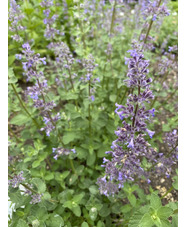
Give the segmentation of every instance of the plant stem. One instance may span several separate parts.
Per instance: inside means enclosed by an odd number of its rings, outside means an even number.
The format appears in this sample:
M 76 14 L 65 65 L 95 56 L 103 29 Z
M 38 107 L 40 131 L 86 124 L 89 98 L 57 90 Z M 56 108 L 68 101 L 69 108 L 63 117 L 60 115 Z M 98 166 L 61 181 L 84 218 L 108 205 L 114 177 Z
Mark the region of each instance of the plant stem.
M 89 139 L 91 136 L 91 111 L 90 107 L 91 109 L 91 105 L 90 102 L 88 108 L 89 122 Z M 91 90 L 91 82 L 89 79 L 89 85 L 88 83 L 89 87 L 88 85 L 89 95 L 89 99 L 91 95 L 90 88 Z
M 172 185 L 171 188 L 159 199 L 163 199 L 167 194 L 171 192 L 174 188 Z
M 16 140 L 17 143 L 20 143 L 21 141 L 15 134 L 9 125 L 8 124 L 8 128 L 11 133 Z
M 72 168 L 72 170 L 75 174 L 76 173 L 75 168 L 73 162 L 73 160 L 72 159 L 68 159 L 70 160 L 70 164 Z
M 21 105 L 24 110 L 32 120 L 39 130 L 40 130 L 40 127 L 36 120 L 33 118 L 32 117 L 28 110 L 26 108 L 24 104 L 23 103 L 23 102 L 19 96 L 19 95 L 14 85 L 15 84 L 11 84 L 12 88 L 13 88 L 14 92 L 16 95 Z

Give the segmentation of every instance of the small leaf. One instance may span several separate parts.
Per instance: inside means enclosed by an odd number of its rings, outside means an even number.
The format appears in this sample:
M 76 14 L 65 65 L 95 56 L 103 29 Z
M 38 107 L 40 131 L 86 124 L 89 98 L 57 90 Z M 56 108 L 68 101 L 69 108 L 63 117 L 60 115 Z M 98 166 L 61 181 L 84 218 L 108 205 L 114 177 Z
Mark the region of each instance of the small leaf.
M 139 225 L 141 227 L 150 227 L 154 225 L 154 223 L 149 213 L 146 213 L 142 218 Z
M 41 179 L 37 178 L 33 178 L 32 183 L 37 187 L 38 193 L 44 193 L 46 190 L 46 185 Z
M 152 207 L 156 210 L 160 207 L 162 206 L 161 201 L 161 200 L 158 195 L 157 195 L 154 193 L 153 192 L 150 199 L 150 203 L 151 207 Z
M 39 161 L 41 160 L 37 160 L 32 163 L 32 168 L 35 168 L 39 166 L 41 162 Z
M 88 227 L 90 226 L 86 223 L 88 222 L 83 222 L 81 225 L 81 227 Z
M 127 197 L 132 206 L 135 207 L 136 205 L 136 198 L 134 194 L 131 194 Z
M 72 208 L 72 212 L 77 216 L 80 217 L 81 215 L 81 210 L 79 205 L 77 205 L 77 206 Z

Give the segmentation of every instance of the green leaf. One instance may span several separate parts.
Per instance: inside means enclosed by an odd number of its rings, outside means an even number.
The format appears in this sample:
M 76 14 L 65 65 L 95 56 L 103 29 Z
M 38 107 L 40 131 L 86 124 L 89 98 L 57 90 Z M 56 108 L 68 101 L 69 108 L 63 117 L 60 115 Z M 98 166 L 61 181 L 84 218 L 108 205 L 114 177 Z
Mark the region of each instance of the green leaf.
M 92 166 L 94 163 L 96 159 L 96 154 L 94 153 L 92 154 L 88 154 L 87 163 L 88 166 Z
M 54 174 L 51 172 L 49 173 L 45 176 L 45 180 L 49 181 L 53 179 L 54 179 Z
M 88 201 L 85 206 L 86 206 L 87 210 L 89 210 L 93 207 L 97 208 L 98 211 L 101 210 L 102 206 L 103 208 L 103 205 L 100 200 L 93 196 L 92 195 Z
M 153 192 L 150 199 L 150 203 L 151 207 L 152 207 L 156 210 L 162 206 L 161 202 L 161 198 L 160 200 L 159 196 L 154 193 Z
M 73 199 L 74 202 L 78 204 L 80 204 L 81 201 L 85 194 L 84 192 L 83 192 L 79 194 L 74 196 Z
M 86 223 L 88 222 L 83 222 L 81 225 L 81 227 L 88 227 L 90 226 Z
M 79 205 L 78 205 L 74 207 L 72 207 L 72 211 L 76 216 L 80 217 L 81 215 L 81 210 Z
M 28 122 L 29 121 L 30 121 L 29 117 L 25 115 L 21 114 L 19 114 L 14 117 L 12 118 L 14 119 L 11 119 L 10 123 L 14 125 L 18 125 L 19 126 L 24 124 Z
M 71 185 L 78 179 L 78 175 L 74 174 L 70 176 L 72 177 L 69 178 L 69 185 Z
M 14 73 L 13 68 L 8 68 L 8 84 L 12 84 L 13 82 L 13 84 L 17 82 L 17 78 L 16 78 Z
M 8 56 L 8 66 L 10 66 L 14 63 L 15 59 L 15 55 L 10 55 L 12 56 Z
M 63 142 L 65 145 L 73 141 L 78 138 L 80 137 L 76 134 L 78 133 L 72 132 L 66 132 L 64 136 L 63 137 Z
M 105 227 L 105 225 L 100 219 L 97 224 L 97 227 Z
M 102 217 L 107 217 L 110 213 L 111 211 L 107 204 L 103 204 L 103 206 L 99 212 L 99 215 Z
M 174 176 L 176 177 L 173 177 L 174 181 L 172 184 L 175 189 L 178 190 L 178 176 Z
M 35 168 L 39 166 L 41 162 L 39 161 L 41 160 L 37 160 L 32 163 L 32 168 Z
M 127 196 L 128 199 L 132 206 L 135 207 L 136 205 L 136 198 L 134 194 L 131 194 Z
M 173 212 L 173 210 L 171 208 L 167 207 L 161 207 L 157 210 L 157 214 L 160 219 L 166 219 L 170 217 L 170 216 Z
M 178 227 L 178 215 L 176 214 L 177 215 L 172 215 L 172 227 Z
M 97 194 L 99 191 L 97 186 L 95 185 L 91 185 L 89 188 L 90 193 L 95 194 Z
M 37 205 L 33 205 L 31 208 L 31 215 L 35 216 L 36 217 L 40 220 L 46 221 L 45 220 L 47 219 L 48 215 L 46 207 L 43 206 L 41 207 Z
M 44 193 L 46 190 L 46 185 L 41 179 L 37 178 L 33 178 L 32 182 L 36 187 L 38 191 L 38 193 Z
M 29 227 L 27 223 L 22 219 L 19 219 L 18 223 L 17 223 L 16 227 Z
M 170 224 L 168 220 L 161 220 L 161 227 L 171 227 L 171 222 Z M 175 225 L 174 227 L 176 227 Z
M 64 226 L 64 221 L 62 217 L 60 215 L 56 214 L 50 214 L 49 219 L 47 222 L 47 226 L 54 227 L 60 227 Z
M 109 98 L 111 102 L 115 102 L 116 101 L 116 97 L 118 97 L 114 94 L 113 94 L 109 96 Z
M 132 217 L 131 217 L 129 222 L 128 227 L 139 227 L 139 224 L 143 216 L 143 214 L 141 214 L 138 210 L 137 213 L 136 211 Z
M 130 204 L 127 204 L 121 207 L 121 212 L 124 214 L 130 212 L 132 208 Z
M 95 221 L 97 217 L 98 212 L 96 207 L 92 207 L 89 212 L 89 216 L 92 221 Z
M 140 227 L 149 227 L 153 226 L 154 223 L 149 213 L 146 213 L 142 218 L 139 224 Z

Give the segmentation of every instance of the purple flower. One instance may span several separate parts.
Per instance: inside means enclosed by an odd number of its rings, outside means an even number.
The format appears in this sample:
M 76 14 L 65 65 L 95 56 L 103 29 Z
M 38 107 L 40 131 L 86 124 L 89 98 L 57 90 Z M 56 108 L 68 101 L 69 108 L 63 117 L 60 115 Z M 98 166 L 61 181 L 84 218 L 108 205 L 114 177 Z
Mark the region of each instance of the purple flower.
M 146 129 L 147 132 L 150 137 L 151 139 L 155 133 L 154 131 L 149 131 L 151 130 Z
M 132 138 L 127 147 L 130 148 L 132 148 L 133 150 L 134 146 L 133 138 Z

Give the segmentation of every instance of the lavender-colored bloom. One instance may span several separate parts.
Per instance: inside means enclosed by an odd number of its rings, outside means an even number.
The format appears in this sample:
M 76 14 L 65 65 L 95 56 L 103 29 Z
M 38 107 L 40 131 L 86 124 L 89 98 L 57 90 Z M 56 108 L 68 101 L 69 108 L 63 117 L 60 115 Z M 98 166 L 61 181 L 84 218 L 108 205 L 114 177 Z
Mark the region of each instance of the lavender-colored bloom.
M 116 103 L 116 112 L 122 121 L 123 125 L 116 130 L 117 139 L 111 144 L 112 151 L 106 153 L 112 154 L 112 159 L 110 161 L 104 158 L 105 168 L 105 178 L 99 178 L 97 182 L 100 188 L 100 193 L 107 195 L 113 195 L 119 191 L 126 181 L 134 181 L 135 178 L 140 178 L 144 177 L 147 179 L 147 183 L 150 183 L 150 177 L 152 173 L 162 174 L 165 169 L 164 174 L 169 166 L 169 159 L 167 159 L 162 155 L 157 153 L 145 139 L 145 135 L 147 132 L 151 139 L 155 132 L 148 129 L 147 124 L 154 115 L 155 109 L 150 110 L 146 110 L 145 103 L 154 98 L 154 97 L 150 88 L 150 84 L 152 80 L 147 78 L 148 68 L 149 63 L 144 58 L 140 45 L 133 43 L 133 49 L 128 51 L 132 57 L 128 59 L 128 71 L 127 75 L 129 78 L 127 81 L 128 86 L 137 90 L 138 94 L 130 94 L 127 100 L 127 104 L 124 106 Z M 141 166 L 141 161 L 145 157 L 151 164 L 158 164 L 150 172 Z
M 35 107 L 39 109 L 42 116 L 43 116 L 43 120 L 45 124 L 45 127 L 41 128 L 41 131 L 45 130 L 47 136 L 50 136 L 51 130 L 52 132 L 55 128 L 55 122 L 59 120 L 60 119 L 60 115 L 59 113 L 55 115 L 54 116 L 50 113 L 55 106 L 56 106 L 54 102 L 52 101 L 48 101 L 48 103 L 45 99 L 45 95 L 47 94 L 49 87 L 47 81 L 44 76 L 42 72 L 37 70 L 39 64 L 40 65 L 41 64 L 46 65 L 46 58 L 40 58 L 40 54 L 34 54 L 34 51 L 32 51 L 30 46 L 29 43 L 25 43 L 22 45 L 23 49 L 23 60 L 27 59 L 25 60 L 27 61 L 22 62 L 24 71 L 25 71 L 25 75 L 27 76 L 27 81 L 31 79 L 35 81 L 35 85 L 27 88 L 26 94 L 33 100 L 34 106 Z
M 18 6 L 15 0 L 11 0 L 10 3 L 9 16 L 9 20 L 11 23 L 11 27 L 10 25 L 9 30 L 16 33 L 12 36 L 11 36 L 13 40 L 16 40 L 14 41 L 18 42 L 22 39 L 21 38 L 18 33 L 20 31 L 25 30 L 25 27 L 24 27 L 20 24 L 22 20 L 24 17 L 24 16 L 21 11 L 20 8 L 19 4 Z
M 151 130 L 146 129 L 146 131 L 150 137 L 151 139 L 155 133 L 154 131 L 149 131 Z
M 14 188 L 15 188 L 19 187 L 20 183 L 22 183 L 25 179 L 23 176 L 23 171 L 21 171 L 20 174 L 14 176 L 13 179 L 9 180 L 8 184 L 9 182 L 9 186 L 10 185 Z
M 70 150 L 66 148 L 60 147 L 58 148 L 52 148 L 52 152 L 54 153 L 54 159 L 56 160 L 60 157 L 64 155 L 69 155 L 72 151 L 75 155 L 76 151 L 74 148 Z
M 41 202 L 41 196 L 42 198 L 43 194 L 33 194 L 32 196 L 31 194 L 32 200 L 31 199 L 30 204 L 36 204 L 40 202 Z

